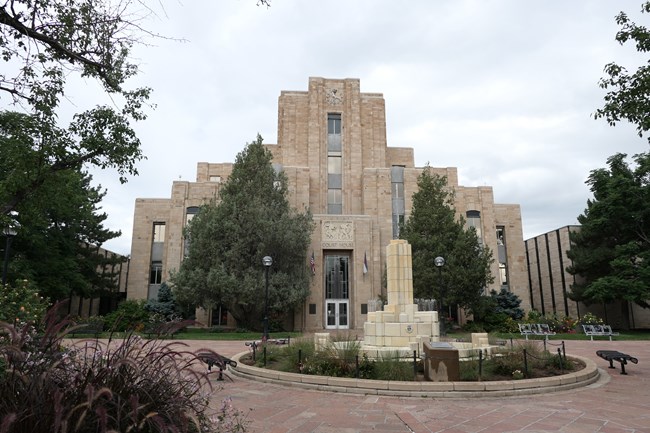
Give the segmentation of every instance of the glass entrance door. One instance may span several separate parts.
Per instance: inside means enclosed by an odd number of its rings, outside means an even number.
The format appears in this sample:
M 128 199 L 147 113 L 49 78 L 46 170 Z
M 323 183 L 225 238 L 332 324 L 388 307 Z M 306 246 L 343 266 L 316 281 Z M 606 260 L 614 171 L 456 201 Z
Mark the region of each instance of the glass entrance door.
M 348 329 L 349 328 L 348 321 L 348 310 L 349 300 L 327 300 L 326 303 L 327 315 L 327 319 L 326 328 L 329 329 L 341 329 L 339 328 Z
M 349 256 L 340 254 L 329 254 L 325 256 L 325 293 L 326 321 L 325 325 L 326 329 L 349 329 Z

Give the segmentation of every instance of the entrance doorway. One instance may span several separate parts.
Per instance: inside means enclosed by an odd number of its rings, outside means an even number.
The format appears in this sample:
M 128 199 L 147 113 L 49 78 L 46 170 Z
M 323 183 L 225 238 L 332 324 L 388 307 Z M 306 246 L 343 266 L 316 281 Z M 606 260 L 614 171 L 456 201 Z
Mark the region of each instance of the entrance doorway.
M 349 329 L 349 299 L 350 295 L 349 284 L 349 255 L 345 254 L 325 254 L 325 314 L 326 320 L 325 329 Z

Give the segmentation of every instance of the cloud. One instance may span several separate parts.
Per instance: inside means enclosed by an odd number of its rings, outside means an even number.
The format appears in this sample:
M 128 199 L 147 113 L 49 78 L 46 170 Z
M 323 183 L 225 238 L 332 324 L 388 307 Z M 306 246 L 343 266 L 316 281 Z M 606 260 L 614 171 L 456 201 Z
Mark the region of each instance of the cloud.
M 96 180 L 110 190 L 103 207 L 109 214 L 109 228 L 122 230 L 123 236 L 105 246 L 129 254 L 134 202 L 137 197 L 169 197 L 172 182 L 178 178 L 194 180 L 197 161 L 228 162 L 259 132 L 269 144 L 277 141 L 277 98 L 282 90 L 306 90 L 309 76 L 361 79 L 361 91 L 383 93 L 386 101 L 388 145 L 414 148 L 417 165 L 457 166 L 461 183 L 467 186 L 492 185 L 497 202 L 521 204 L 525 238 L 575 222 L 590 195 L 584 182 L 590 170 L 603 166 L 608 156 L 621 150 L 633 154 L 649 148 L 629 124 L 611 128 L 591 115 L 601 105 L 604 91 L 597 86 L 605 64 L 614 60 L 633 67 L 648 60 L 632 47 L 618 45 L 614 39 L 617 28 L 613 17 L 622 9 L 639 22 L 647 21 L 638 0 L 581 0 L 570 2 L 522 2 L 517 0 L 397 2 L 393 0 L 327 1 L 277 0 L 268 8 L 256 6 L 255 0 L 191 3 L 171 2 L 148 23 L 151 29 L 174 39 L 157 39 L 135 49 L 134 56 L 139 59 L 142 72 L 133 83 L 154 87 L 153 101 L 157 106 L 146 121 L 135 125 L 148 159 L 139 164 L 140 175 L 121 186 L 112 172 L 94 172 Z M 102 98 L 84 86 L 74 98 Z

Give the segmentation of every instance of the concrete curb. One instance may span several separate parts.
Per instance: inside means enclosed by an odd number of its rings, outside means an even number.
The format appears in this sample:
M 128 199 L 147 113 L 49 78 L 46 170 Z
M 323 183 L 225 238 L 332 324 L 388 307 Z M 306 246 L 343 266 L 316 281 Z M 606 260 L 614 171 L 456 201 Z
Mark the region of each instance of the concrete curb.
M 468 382 L 417 382 L 372 380 L 306 375 L 276 371 L 246 365 L 240 362 L 241 358 L 250 352 L 242 352 L 231 358 L 238 363 L 236 368 L 229 367 L 229 371 L 235 376 L 246 379 L 290 387 L 356 394 L 417 397 L 454 398 L 471 398 L 531 395 L 568 390 L 586 386 L 598 381 L 600 373 L 595 362 L 588 358 L 573 355 L 568 357 L 585 362 L 585 368 L 579 371 L 553 377 L 502 381 Z

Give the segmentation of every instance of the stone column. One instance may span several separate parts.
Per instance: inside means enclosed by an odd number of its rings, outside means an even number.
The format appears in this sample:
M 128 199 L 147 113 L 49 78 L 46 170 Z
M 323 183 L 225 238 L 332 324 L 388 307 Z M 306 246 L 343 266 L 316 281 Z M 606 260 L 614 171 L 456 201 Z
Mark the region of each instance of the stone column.
M 403 306 L 413 304 L 412 256 L 411 253 L 411 245 L 405 240 L 395 239 L 397 240 L 391 240 L 389 244 L 386 248 L 387 262 L 387 297 L 388 305 L 398 305 Z

